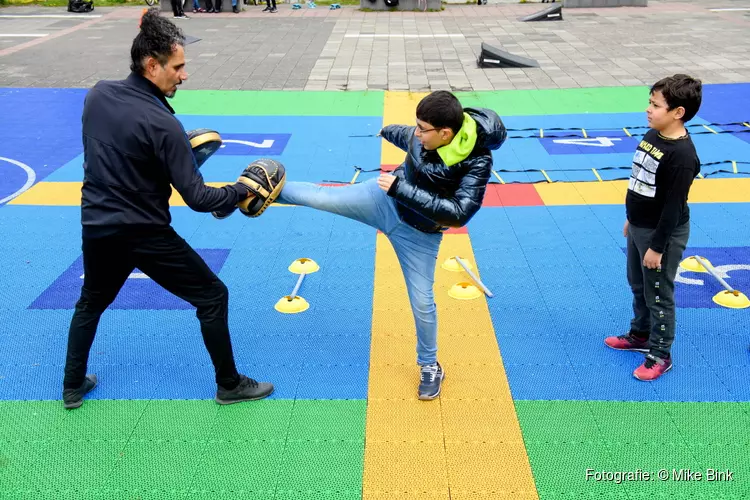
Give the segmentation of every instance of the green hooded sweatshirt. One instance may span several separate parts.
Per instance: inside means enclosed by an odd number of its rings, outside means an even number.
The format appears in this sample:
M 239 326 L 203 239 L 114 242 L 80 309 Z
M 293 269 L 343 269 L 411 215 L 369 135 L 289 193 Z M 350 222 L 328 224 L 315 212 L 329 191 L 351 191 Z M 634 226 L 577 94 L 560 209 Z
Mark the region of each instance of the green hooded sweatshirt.
M 475 146 L 477 138 L 477 123 L 465 112 L 463 112 L 464 120 L 461 128 L 450 143 L 437 149 L 437 152 L 443 161 L 447 166 L 452 166 L 462 161 L 469 156 Z

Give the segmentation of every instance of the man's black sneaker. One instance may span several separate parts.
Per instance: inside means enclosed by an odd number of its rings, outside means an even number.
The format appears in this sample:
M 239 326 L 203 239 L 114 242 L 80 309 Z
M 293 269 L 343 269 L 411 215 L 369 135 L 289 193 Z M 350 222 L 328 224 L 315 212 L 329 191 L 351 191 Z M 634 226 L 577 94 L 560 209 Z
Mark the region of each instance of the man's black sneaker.
M 273 392 L 274 388 L 272 383 L 260 382 L 241 374 L 239 385 L 233 389 L 229 390 L 219 386 L 218 387 L 215 399 L 217 403 L 226 405 L 235 403 L 262 399 L 268 396 Z
M 65 409 L 74 409 L 80 407 L 83 403 L 83 396 L 92 390 L 97 384 L 97 378 L 95 374 L 88 374 L 80 388 L 74 389 L 63 389 L 63 400 Z

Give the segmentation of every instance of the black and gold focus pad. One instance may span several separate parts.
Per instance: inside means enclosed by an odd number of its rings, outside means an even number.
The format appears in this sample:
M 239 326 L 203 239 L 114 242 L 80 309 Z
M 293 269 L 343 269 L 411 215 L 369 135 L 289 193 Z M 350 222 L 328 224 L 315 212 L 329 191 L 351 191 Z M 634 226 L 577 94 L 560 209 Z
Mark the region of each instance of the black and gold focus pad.
M 222 139 L 218 132 L 208 129 L 198 129 L 188 131 L 187 135 L 190 142 L 195 159 L 199 168 L 204 164 L 206 160 L 216 152 L 222 146 Z

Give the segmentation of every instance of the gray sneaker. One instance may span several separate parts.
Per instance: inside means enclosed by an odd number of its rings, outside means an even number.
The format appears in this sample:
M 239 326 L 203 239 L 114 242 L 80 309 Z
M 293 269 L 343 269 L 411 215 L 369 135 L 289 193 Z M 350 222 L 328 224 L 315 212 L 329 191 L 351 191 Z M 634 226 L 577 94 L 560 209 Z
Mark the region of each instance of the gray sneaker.
M 239 386 L 231 390 L 225 389 L 220 386 L 218 387 L 215 399 L 216 402 L 223 405 L 262 399 L 270 395 L 274 391 L 274 386 L 270 383 L 260 382 L 241 374 Z
M 83 383 L 78 389 L 63 389 L 63 400 L 65 409 L 72 409 L 79 408 L 83 403 L 83 396 L 92 390 L 97 384 L 97 376 L 94 374 L 87 374 Z
M 418 391 L 418 396 L 420 400 L 431 400 L 436 398 L 439 396 L 441 389 L 441 385 L 445 375 L 440 363 L 437 363 L 432 365 L 426 365 L 421 367 L 421 374 L 420 383 Z

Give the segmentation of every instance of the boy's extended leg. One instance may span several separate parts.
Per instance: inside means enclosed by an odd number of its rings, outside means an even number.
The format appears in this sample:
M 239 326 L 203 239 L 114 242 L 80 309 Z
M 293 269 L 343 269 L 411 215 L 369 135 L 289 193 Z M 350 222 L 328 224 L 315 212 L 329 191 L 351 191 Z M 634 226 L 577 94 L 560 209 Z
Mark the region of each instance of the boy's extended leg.
M 387 234 L 398 222 L 398 217 L 386 193 L 378 187 L 376 178 L 361 183 L 338 187 L 324 186 L 303 182 L 286 182 L 276 202 L 304 206 L 343 216 L 363 223 L 380 230 Z
M 420 399 L 430 400 L 439 396 L 444 373 L 437 360 L 437 313 L 433 290 L 435 269 L 438 252 L 443 233 L 431 234 L 424 233 L 402 223 L 389 236 L 402 269 L 415 322 L 417 339 L 417 363 L 421 368 L 421 379 L 418 393 Z

